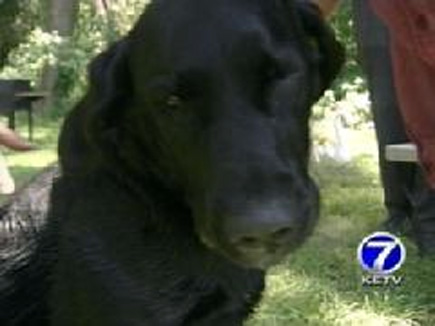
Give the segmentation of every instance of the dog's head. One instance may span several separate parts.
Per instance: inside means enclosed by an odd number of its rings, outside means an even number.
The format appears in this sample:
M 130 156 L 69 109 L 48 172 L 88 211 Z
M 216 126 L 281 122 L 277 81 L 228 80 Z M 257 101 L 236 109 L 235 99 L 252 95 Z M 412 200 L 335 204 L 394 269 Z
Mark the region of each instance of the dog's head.
M 236 262 L 249 267 L 265 268 L 299 245 L 310 232 L 318 214 L 317 189 L 308 174 L 309 138 L 308 121 L 311 107 L 333 80 L 343 62 L 343 51 L 316 8 L 308 2 L 285 0 L 175 0 L 163 0 L 152 3 L 129 35 L 97 58 L 91 66 L 91 89 L 82 105 L 81 114 L 87 139 L 102 155 L 108 164 L 128 166 L 137 182 L 147 175 L 152 175 L 168 188 L 183 194 L 186 205 L 192 213 L 197 234 L 206 245 Z

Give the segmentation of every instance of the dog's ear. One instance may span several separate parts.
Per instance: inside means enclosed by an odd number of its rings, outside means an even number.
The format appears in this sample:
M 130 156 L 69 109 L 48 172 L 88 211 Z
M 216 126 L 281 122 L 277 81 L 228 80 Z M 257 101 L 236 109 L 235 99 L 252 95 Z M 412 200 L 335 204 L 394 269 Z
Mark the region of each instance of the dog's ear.
M 332 29 L 326 22 L 320 9 L 316 4 L 309 0 L 298 0 L 296 3 L 296 9 L 300 17 L 301 17 L 302 25 L 306 35 L 310 38 L 310 45 L 317 48 L 318 58 L 314 58 L 317 62 L 321 77 L 319 94 L 317 94 L 319 98 L 323 93 L 331 84 L 339 72 L 345 60 L 345 54 L 344 47 L 338 42 Z
M 84 113 L 86 137 L 91 144 L 101 150 L 106 147 L 116 145 L 119 121 L 130 104 L 132 97 L 132 93 L 131 76 L 128 63 L 129 42 L 126 38 L 114 44 L 94 59 L 89 66 L 89 91 L 86 97 L 85 111 Z

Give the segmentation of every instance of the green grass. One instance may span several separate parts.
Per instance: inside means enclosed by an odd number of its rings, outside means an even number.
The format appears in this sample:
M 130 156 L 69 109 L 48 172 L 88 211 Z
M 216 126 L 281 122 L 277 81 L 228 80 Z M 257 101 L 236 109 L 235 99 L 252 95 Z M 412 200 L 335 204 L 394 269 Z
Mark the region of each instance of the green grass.
M 269 271 L 267 282 L 267 288 L 263 301 L 253 317 L 246 325 L 251 326 L 402 326 L 435 326 L 435 261 L 420 260 L 412 243 L 405 241 L 408 251 L 407 261 L 398 274 L 404 276 L 404 282 L 401 286 L 384 288 L 365 288 L 361 286 L 362 272 L 356 261 L 356 249 L 360 240 L 369 233 L 376 229 L 383 217 L 382 194 L 377 175 L 377 166 L 374 156 L 376 150 L 372 130 L 352 134 L 352 149 L 355 155 L 363 153 L 350 163 L 338 163 L 326 160 L 313 165 L 313 173 L 321 189 L 322 199 L 322 207 L 321 218 L 314 234 L 302 248 L 278 266 Z M 43 167 L 56 160 L 55 147 L 59 126 L 57 122 L 39 121 L 35 137 L 35 143 L 39 149 L 33 152 L 19 154 L 10 152 L 6 153 L 11 170 L 18 183 L 22 184 Z

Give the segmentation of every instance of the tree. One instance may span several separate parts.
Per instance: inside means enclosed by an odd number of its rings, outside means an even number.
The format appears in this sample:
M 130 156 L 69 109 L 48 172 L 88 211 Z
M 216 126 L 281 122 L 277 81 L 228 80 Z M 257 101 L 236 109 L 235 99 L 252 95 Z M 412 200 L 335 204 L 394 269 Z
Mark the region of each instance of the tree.
M 0 0 L 0 68 L 4 66 L 10 51 L 20 44 L 26 37 L 28 33 L 34 26 L 36 19 L 34 1 L 32 0 L 16 0 L 12 1 L 8 0 Z
M 47 27 L 48 31 L 57 31 L 59 35 L 64 37 L 68 37 L 72 35 L 77 17 L 79 6 L 79 0 L 46 0 L 48 5 L 48 11 Z

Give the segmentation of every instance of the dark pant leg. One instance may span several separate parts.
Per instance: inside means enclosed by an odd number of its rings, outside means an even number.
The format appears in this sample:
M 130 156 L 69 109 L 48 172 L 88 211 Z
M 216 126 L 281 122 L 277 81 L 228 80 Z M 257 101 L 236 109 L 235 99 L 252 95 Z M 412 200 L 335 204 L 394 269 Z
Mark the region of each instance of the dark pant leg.
M 420 168 L 416 176 L 415 186 L 410 194 L 412 199 L 414 208 L 413 221 L 415 240 L 419 250 L 419 253 L 423 256 L 428 256 L 435 257 L 435 190 L 429 187 L 422 170 Z
M 392 76 L 392 69 L 388 33 L 385 27 L 374 14 L 371 10 L 367 0 L 354 0 L 353 5 L 357 39 L 361 64 L 366 75 L 372 104 L 372 109 L 379 149 L 379 165 L 381 178 L 384 189 L 384 202 L 390 217 L 405 217 L 410 215 L 411 205 L 408 195 L 409 191 L 413 184 L 416 168 L 414 164 L 394 162 L 387 162 L 385 158 L 385 145 L 390 144 L 409 142 L 404 128 L 397 102 Z

